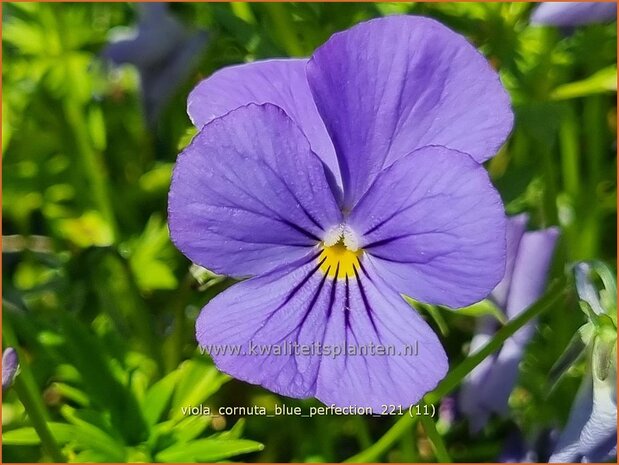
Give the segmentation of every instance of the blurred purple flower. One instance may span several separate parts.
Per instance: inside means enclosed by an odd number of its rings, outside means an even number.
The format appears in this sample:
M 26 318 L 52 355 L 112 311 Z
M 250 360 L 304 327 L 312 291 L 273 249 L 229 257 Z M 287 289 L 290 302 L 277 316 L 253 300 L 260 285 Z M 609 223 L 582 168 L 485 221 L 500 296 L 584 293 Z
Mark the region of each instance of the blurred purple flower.
M 453 424 L 456 419 L 457 414 L 458 410 L 457 405 L 457 400 L 455 396 L 450 395 L 442 398 L 440 403 L 438 416 L 439 422 L 447 428 Z
M 509 432 L 503 445 L 503 448 L 497 462 L 506 463 L 533 463 L 546 461 L 550 454 L 550 451 L 556 442 L 556 431 L 547 429 L 535 433 L 531 439 L 527 440 L 519 428 L 513 426 L 513 429 Z
M 480 162 L 493 156 L 512 128 L 510 101 L 493 68 L 464 38 L 435 21 L 421 17 L 395 16 L 365 22 L 330 38 L 308 59 L 272 60 L 225 68 L 199 84 L 189 97 L 188 111 L 199 133 L 176 161 L 169 198 L 170 235 L 178 248 L 193 261 L 216 272 L 239 277 L 254 276 L 221 293 L 206 305 L 197 322 L 197 338 L 223 372 L 290 397 L 316 397 L 327 404 L 364 406 L 379 409 L 383 403 L 409 406 L 434 387 L 447 371 L 446 353 L 430 327 L 399 295 L 405 293 L 421 301 L 457 307 L 484 298 L 504 274 L 505 221 L 502 204 Z M 367 353 L 370 345 L 395 348 L 394 354 Z M 406 346 L 418 342 L 418 355 L 406 355 Z M 240 353 L 224 352 L 231 347 L 240 348 Z M 281 351 L 295 344 L 302 349 Z M 307 351 L 318 345 L 325 350 Z
M 595 23 L 602 23 L 615 21 L 617 17 L 617 2 L 543 2 L 536 7 L 530 19 L 532 24 L 547 25 L 551 25 L 561 27 L 569 27 Z
M 503 448 L 498 460 L 501 463 L 526 463 L 537 462 L 537 454 L 535 453 L 527 442 L 519 429 L 513 429 L 508 435 L 503 445 Z
M 187 30 L 186 26 L 169 13 L 167 3 L 141 3 L 136 5 L 139 13 L 138 25 L 133 37 L 108 44 L 103 53 L 103 57 L 117 64 L 129 63 L 135 65 L 139 71 L 144 109 L 149 124 L 154 124 L 177 88 L 189 77 L 195 68 L 196 61 L 207 43 L 207 32 Z
M 528 217 L 525 213 L 508 219 L 507 230 L 507 263 L 504 278 L 491 293 L 491 298 L 505 313 L 508 320 L 515 317 L 535 302 L 543 293 L 559 230 L 554 227 L 538 231 L 526 232 Z M 479 430 L 485 425 L 491 413 L 505 414 L 508 406 L 508 398 L 516 383 L 518 374 L 518 367 L 525 348 L 534 331 L 536 321 L 531 321 L 506 341 L 500 351 L 493 357 L 488 357 L 477 366 L 466 379 L 461 388 L 459 402 L 460 410 L 468 417 L 473 430 Z M 474 353 L 482 347 L 491 339 L 498 328 L 498 323 L 494 317 L 484 316 L 479 319 L 476 333 L 471 342 L 470 352 Z
M 4 350 L 2 357 L 2 391 L 5 391 L 11 386 L 16 375 L 19 367 L 19 362 L 17 353 L 15 349 L 11 347 Z
M 617 457 L 617 416 L 616 393 L 616 371 L 607 379 L 603 381 L 589 375 L 583 380 L 571 410 L 568 422 L 561 434 L 558 444 L 549 461 L 553 463 L 562 462 L 605 462 Z
M 550 458 L 550 462 L 605 462 L 615 458 L 617 454 L 617 415 L 616 392 L 617 381 L 616 362 L 616 300 L 606 310 L 596 287 L 590 279 L 592 268 L 589 263 L 579 263 L 575 268 L 576 285 L 580 299 L 588 304 L 596 317 L 611 315 L 607 320 L 611 320 L 615 315 L 614 328 L 610 326 L 608 332 L 599 332 L 600 325 L 589 323 L 593 330 L 584 332 L 592 356 L 590 372 L 585 376 L 574 401 L 567 424 L 562 432 L 555 450 Z M 616 284 L 613 289 L 607 289 L 610 293 L 616 294 Z M 604 350 L 605 345 L 611 350 Z

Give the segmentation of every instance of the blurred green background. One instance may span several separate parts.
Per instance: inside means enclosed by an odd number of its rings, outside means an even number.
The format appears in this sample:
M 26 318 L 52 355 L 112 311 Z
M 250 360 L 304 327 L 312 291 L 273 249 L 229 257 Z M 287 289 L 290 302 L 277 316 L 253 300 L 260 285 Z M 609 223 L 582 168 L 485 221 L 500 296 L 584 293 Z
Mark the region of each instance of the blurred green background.
M 87 4 L 3 3 L 2 132 L 3 346 L 18 346 L 22 363 L 19 383 L 3 396 L 3 461 L 204 461 L 225 459 L 255 461 L 341 461 L 369 449 L 375 461 L 433 461 L 437 458 L 424 430 L 416 425 L 383 436 L 398 418 L 335 417 L 183 416 L 180 407 L 191 405 L 228 406 L 288 404 L 306 408 L 319 402 L 282 399 L 267 391 L 224 376 L 197 350 L 193 324 L 202 305 L 232 282 L 226 278 L 190 270 L 190 262 L 171 245 L 166 222 L 167 191 L 175 158 L 194 133 L 185 111 L 187 93 L 201 79 L 226 65 L 279 56 L 308 56 L 333 33 L 375 16 L 406 13 L 431 16 L 463 34 L 488 57 L 511 94 L 517 122 L 509 142 L 487 166 L 510 214 L 529 212 L 534 229 L 559 224 L 563 231 L 552 272 L 558 277 L 572 260 L 603 259 L 616 270 L 616 24 L 587 26 L 569 31 L 528 25 L 533 3 L 323 4 L 174 3 L 168 9 L 190 31 L 203 31 L 208 36 L 183 79 L 172 80 L 170 94 L 155 119 L 145 118 L 139 70 L 130 64 L 114 66 L 101 57 L 110 38 L 137 24 L 138 12 L 133 4 Z M 563 426 L 585 367 L 576 365 L 549 397 L 545 387 L 548 372 L 584 319 L 573 298 L 546 312 L 525 355 L 507 419 L 493 419 L 480 434 L 471 434 L 464 419 L 436 425 L 453 461 L 495 461 L 508 434 L 516 425 L 527 435 Z M 440 309 L 440 316 L 446 323 L 442 338 L 453 366 L 465 357 L 476 319 Z M 41 446 L 41 423 L 53 435 L 55 447 Z

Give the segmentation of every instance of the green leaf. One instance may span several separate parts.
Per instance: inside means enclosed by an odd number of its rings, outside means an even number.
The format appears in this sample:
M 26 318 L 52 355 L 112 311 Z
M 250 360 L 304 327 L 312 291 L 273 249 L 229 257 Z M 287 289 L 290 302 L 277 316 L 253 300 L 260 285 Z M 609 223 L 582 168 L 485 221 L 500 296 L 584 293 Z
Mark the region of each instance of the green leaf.
M 559 380 L 563 375 L 582 355 L 586 347 L 586 340 L 588 329 L 592 324 L 588 323 L 580 328 L 578 330 L 574 335 L 564 351 L 550 370 L 548 384 L 551 388 L 547 390 L 549 396 Z
M 182 407 L 198 406 L 219 389 L 229 378 L 225 375 L 221 373 L 205 357 L 201 359 L 193 359 L 185 361 L 179 368 L 180 374 L 180 381 L 174 394 L 172 405 L 172 411 L 170 417 L 173 419 L 179 419 L 183 416 Z
M 612 65 L 597 72 L 583 80 L 562 85 L 556 88 L 551 95 L 551 99 L 558 100 L 582 97 L 607 92 L 612 92 L 617 90 L 617 69 L 616 65 Z
M 245 418 L 240 418 L 234 425 L 230 430 L 221 432 L 222 433 L 218 433 L 218 438 L 223 439 L 240 439 L 243 433 L 245 425 Z
M 167 375 L 149 388 L 141 404 L 144 417 L 148 425 L 153 425 L 157 423 L 162 416 L 171 399 L 179 377 L 179 371 L 175 370 Z
M 614 331 L 610 331 L 606 328 L 602 328 L 598 333 L 598 334 L 594 341 L 592 357 L 593 375 L 598 379 L 602 381 L 606 380 L 611 370 L 612 365 L 616 363 L 616 347 L 617 335 L 616 328 Z
M 76 443 L 80 445 L 85 449 L 91 449 L 106 455 L 109 461 L 118 462 L 125 460 L 123 445 L 110 436 L 104 431 L 98 427 L 80 417 L 80 412 L 66 405 L 61 408 L 62 415 L 75 426 L 74 439 Z
M 415 311 L 422 310 L 426 311 L 435 322 L 438 326 L 439 330 L 443 336 L 447 336 L 449 332 L 448 327 L 438 308 L 432 305 L 426 304 L 421 303 L 407 296 L 403 296 L 407 302 Z
M 479 317 L 489 315 L 494 317 L 502 324 L 507 324 L 507 319 L 505 315 L 502 310 L 489 299 L 486 299 L 479 302 L 469 306 L 458 309 L 452 310 L 455 312 L 467 316 L 475 317 Z
M 2 437 L 2 441 L 3 445 L 11 445 L 24 446 L 39 445 L 41 442 L 36 430 L 32 427 L 24 427 L 13 430 L 3 432 Z M 55 423 L 49 422 L 48 427 L 53 431 L 53 435 L 57 442 L 61 444 L 67 443 L 73 439 L 74 430 L 74 426 L 62 423 Z
M 176 424 L 173 430 L 174 434 L 178 442 L 186 443 L 198 437 L 207 427 L 211 421 L 211 417 L 207 415 L 194 415 L 183 418 L 178 424 Z
M 141 290 L 148 291 L 159 289 L 173 289 L 177 287 L 178 282 L 171 268 L 171 257 L 173 257 L 173 251 L 166 223 L 156 214 L 150 217 L 141 235 L 129 245 L 130 251 L 129 263 L 138 285 Z
M 97 428 L 84 422 L 80 426 L 63 423 L 49 422 L 48 426 L 55 440 L 60 444 L 74 443 L 84 450 L 89 450 L 98 455 L 105 457 L 105 461 L 112 462 L 124 462 L 123 446 L 117 443 L 103 432 Z M 3 445 L 11 445 L 26 446 L 39 445 L 41 441 L 35 429 L 31 427 L 27 427 L 9 431 L 3 433 L 2 438 Z
M 238 455 L 262 450 L 265 447 L 260 443 L 249 440 L 226 440 L 208 438 L 182 444 L 177 444 L 163 451 L 156 455 L 156 460 L 162 462 L 210 462 L 229 458 Z

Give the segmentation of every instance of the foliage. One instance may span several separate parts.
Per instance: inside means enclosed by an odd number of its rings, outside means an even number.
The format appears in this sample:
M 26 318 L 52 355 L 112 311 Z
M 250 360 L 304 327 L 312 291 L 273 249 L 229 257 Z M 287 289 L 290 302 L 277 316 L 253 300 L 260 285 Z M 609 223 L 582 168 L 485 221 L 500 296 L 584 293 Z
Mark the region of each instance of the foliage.
M 285 399 L 222 375 L 196 348 L 193 324 L 201 306 L 231 283 L 224 277 L 201 273 L 199 282 L 190 271 L 190 263 L 170 243 L 166 222 L 166 199 L 174 158 L 193 133 L 184 109 L 187 93 L 199 80 L 226 65 L 276 56 L 307 56 L 333 33 L 375 16 L 408 13 L 431 16 L 467 36 L 499 70 L 513 101 L 517 124 L 508 143 L 487 166 L 510 214 L 529 211 L 535 228 L 560 225 L 563 231 L 552 274 L 562 278 L 568 265 L 576 260 L 597 259 L 616 267 L 616 25 L 589 25 L 567 34 L 557 29 L 528 25 L 532 5 L 524 3 L 292 3 L 174 3 L 170 9 L 189 26 L 209 31 L 209 42 L 191 79 L 181 83 L 155 128 L 148 125 L 141 111 L 139 74 L 130 66 L 111 69 L 99 55 L 113 31 L 135 24 L 135 5 L 116 3 L 5 3 L 3 10 L 3 344 L 18 347 L 22 367 L 14 388 L 3 397 L 3 461 L 46 461 L 57 457 L 79 462 L 256 460 L 276 462 L 341 461 L 354 456 L 359 460 L 418 461 L 495 461 L 508 432 L 517 426 L 528 438 L 563 425 L 588 361 L 580 360 L 571 366 L 551 391 L 547 376 L 585 319 L 571 286 L 564 284 L 559 298 L 547 300 L 534 337 L 525 354 L 507 418 L 495 418 L 478 435 L 469 431 L 463 418 L 448 424 L 423 419 L 419 424 L 392 417 L 318 416 L 307 418 L 296 416 L 184 415 L 182 407 L 295 405 L 306 410 L 318 401 Z M 427 307 L 424 316 L 441 330 L 452 368 L 461 365 L 478 317 L 491 314 L 502 320 L 500 312 L 486 302 L 461 312 Z M 461 369 L 450 380 L 450 390 L 455 389 L 467 370 Z M 438 408 L 445 393 L 427 399 Z

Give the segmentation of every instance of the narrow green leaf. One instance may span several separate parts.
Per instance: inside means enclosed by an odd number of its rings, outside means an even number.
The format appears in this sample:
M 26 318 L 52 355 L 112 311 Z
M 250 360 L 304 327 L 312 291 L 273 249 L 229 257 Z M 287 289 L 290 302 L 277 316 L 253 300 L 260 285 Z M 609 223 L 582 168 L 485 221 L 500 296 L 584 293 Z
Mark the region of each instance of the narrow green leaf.
M 416 311 L 423 310 L 427 312 L 434 321 L 438 327 L 440 332 L 443 336 L 447 336 L 449 332 L 449 328 L 440 312 L 439 308 L 432 305 L 424 304 L 417 301 L 407 296 L 404 296 L 405 299 L 410 306 Z
M 436 428 L 436 425 L 433 419 L 429 416 L 425 415 L 421 415 L 420 420 L 428 437 L 429 438 L 439 463 L 452 463 L 452 461 L 442 438 Z
M 147 424 L 151 426 L 157 423 L 162 416 L 171 399 L 179 377 L 179 371 L 175 370 L 167 375 L 149 388 L 141 404 L 142 411 Z
M 220 388 L 229 378 L 221 373 L 210 363 L 205 356 L 201 359 L 193 359 L 185 361 L 179 368 L 180 381 L 174 393 L 170 418 L 176 420 L 183 417 L 182 407 L 186 407 L 197 406 L 203 402 Z
M 479 317 L 489 315 L 494 317 L 502 324 L 506 324 L 507 319 L 503 311 L 489 299 L 484 299 L 484 300 L 469 306 L 453 310 L 455 312 L 462 315 L 474 317 Z
M 210 462 L 229 458 L 238 455 L 262 450 L 265 447 L 260 443 L 249 440 L 226 440 L 206 438 L 188 443 L 181 444 L 177 444 L 157 454 L 156 460 L 163 462 Z
M 193 415 L 182 419 L 178 424 L 176 424 L 172 430 L 178 443 L 186 443 L 200 436 L 210 423 L 211 421 L 211 417 L 207 415 Z
M 2 441 L 3 445 L 31 446 L 40 444 L 41 440 L 35 429 L 32 427 L 25 427 L 3 432 L 2 437 Z M 49 429 L 53 432 L 54 439 L 60 444 L 64 444 L 72 440 L 75 428 L 74 426 L 62 423 L 55 423 L 49 422 L 48 425 Z
M 554 389 L 559 380 L 563 375 L 581 356 L 584 352 L 586 346 L 584 338 L 585 329 L 584 325 L 576 332 L 559 358 L 550 370 L 548 383 L 549 387 L 547 391 L 549 396 Z
M 601 93 L 617 91 L 617 67 L 612 65 L 597 72 L 585 79 L 578 81 L 562 85 L 556 88 L 551 94 L 551 98 L 558 100 L 582 97 Z

